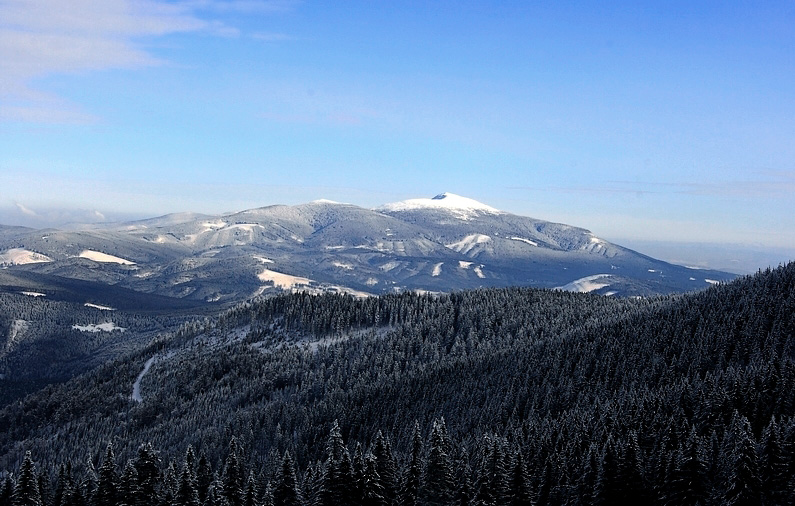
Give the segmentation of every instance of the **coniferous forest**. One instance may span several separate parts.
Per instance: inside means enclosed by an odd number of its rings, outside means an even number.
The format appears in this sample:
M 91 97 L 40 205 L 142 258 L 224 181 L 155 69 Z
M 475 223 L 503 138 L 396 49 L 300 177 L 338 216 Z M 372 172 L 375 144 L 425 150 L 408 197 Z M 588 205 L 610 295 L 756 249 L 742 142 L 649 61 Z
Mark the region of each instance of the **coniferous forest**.
M 486 289 L 442 295 L 402 294 L 360 299 L 344 295 L 292 294 L 247 302 L 213 318 L 191 321 L 133 351 L 62 383 L 51 385 L 1 408 L 0 420 L 0 504 L 16 506 L 295 505 L 502 505 L 537 504 L 782 505 L 795 503 L 795 263 L 690 294 L 630 299 L 524 288 Z

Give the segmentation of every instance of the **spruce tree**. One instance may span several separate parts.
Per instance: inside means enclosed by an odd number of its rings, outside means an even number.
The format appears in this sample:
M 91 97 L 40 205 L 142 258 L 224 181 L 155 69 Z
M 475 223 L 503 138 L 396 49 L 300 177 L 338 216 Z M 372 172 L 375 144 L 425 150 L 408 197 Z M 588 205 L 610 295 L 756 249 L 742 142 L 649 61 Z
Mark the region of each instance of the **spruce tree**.
M 762 482 L 760 477 L 756 447 L 748 420 L 743 416 L 735 412 L 734 416 L 728 430 L 724 443 L 727 447 L 727 453 L 729 460 L 728 477 L 725 489 L 724 504 L 734 506 L 752 506 L 761 505 Z
M 137 457 L 134 464 L 138 480 L 138 490 L 140 503 L 144 505 L 151 505 L 159 503 L 158 488 L 161 476 L 159 465 L 160 461 L 151 443 L 145 443 L 140 446 L 138 450 Z
M 119 479 L 116 471 L 115 460 L 112 443 L 109 443 L 106 448 L 105 456 L 99 470 L 98 482 L 96 494 L 94 500 L 95 506 L 117 506 L 118 502 L 118 495 Z
M 238 457 L 238 447 L 236 438 L 232 438 L 230 445 L 230 450 L 224 467 L 223 482 L 223 495 L 228 502 L 230 506 L 242 506 L 244 481 L 243 469 Z
M 397 468 L 391 448 L 379 430 L 376 436 L 375 442 L 372 453 L 375 460 L 376 468 L 383 490 L 383 495 L 384 501 L 387 506 L 394 506 L 398 498 L 398 473 Z
M 444 419 L 434 422 L 429 441 L 429 454 L 425 468 L 424 481 L 422 487 L 422 496 L 425 504 L 429 506 L 448 506 L 452 501 L 454 484 L 449 448 Z
M 119 482 L 119 502 L 120 506 L 147 506 L 142 503 L 138 480 L 138 475 L 134 463 L 129 459 L 122 472 Z
M 674 505 L 690 505 L 705 504 L 708 499 L 707 466 L 701 450 L 700 441 L 693 426 L 690 434 L 678 453 L 667 496 L 667 504 Z
M 421 482 L 423 470 L 423 442 L 419 423 L 415 421 L 414 427 L 411 440 L 411 450 L 410 459 L 403 479 L 402 494 L 402 506 L 416 506 L 420 504 L 419 500 L 421 488 Z
M 200 504 L 196 482 L 192 472 L 191 467 L 186 459 L 180 476 L 178 489 L 175 500 L 176 506 L 199 506 Z
M 282 460 L 278 480 L 275 488 L 273 494 L 275 504 L 281 506 L 299 506 L 301 502 L 293 460 L 289 452 L 286 452 Z
M 20 468 L 19 475 L 16 481 L 11 502 L 13 506 L 42 506 L 41 497 L 39 492 L 38 483 L 35 466 L 32 460 L 30 451 L 27 451 Z

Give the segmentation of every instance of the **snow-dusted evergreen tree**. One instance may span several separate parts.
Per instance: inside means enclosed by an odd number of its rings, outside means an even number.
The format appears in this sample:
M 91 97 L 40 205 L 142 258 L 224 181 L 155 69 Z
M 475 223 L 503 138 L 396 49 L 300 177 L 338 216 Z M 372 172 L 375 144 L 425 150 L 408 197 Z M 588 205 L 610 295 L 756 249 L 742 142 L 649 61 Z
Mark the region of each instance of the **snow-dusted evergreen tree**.
M 119 506 L 145 506 L 142 501 L 139 487 L 137 471 L 133 462 L 130 459 L 125 465 L 119 480 Z
M 141 503 L 145 505 L 157 504 L 159 500 L 159 488 L 161 476 L 159 465 L 161 461 L 151 443 L 145 443 L 138 448 L 137 457 L 134 464 L 137 473 L 138 481 L 138 490 Z
M 444 418 L 434 422 L 429 440 L 429 452 L 421 490 L 424 503 L 430 506 L 447 506 L 452 504 L 454 487 L 453 476 L 453 471 L 450 458 L 450 448 Z
M 105 453 L 99 472 L 97 490 L 93 501 L 96 506 L 117 506 L 119 499 L 118 490 L 119 492 L 119 478 L 116 470 L 115 457 L 112 443 L 108 443 Z
M 756 446 L 748 419 L 736 412 L 735 412 L 724 439 L 724 445 L 728 468 L 724 499 L 726 505 L 736 505 L 749 506 L 762 504 L 762 482 L 760 476 Z
M 415 422 L 411 438 L 411 445 L 409 461 L 408 465 L 404 474 L 401 494 L 402 498 L 402 506 L 416 506 L 420 504 L 419 500 L 421 491 L 423 468 L 423 442 L 421 430 L 418 422 Z
M 680 448 L 675 457 L 675 466 L 672 472 L 666 496 L 666 504 L 673 505 L 705 505 L 709 498 L 709 484 L 707 480 L 707 467 L 702 451 L 700 439 L 693 426 L 689 435 Z
M 41 496 L 39 492 L 36 472 L 30 451 L 27 451 L 19 470 L 19 474 L 17 478 L 13 493 L 12 506 L 42 506 Z
M 387 506 L 394 506 L 398 499 L 399 479 L 397 467 L 391 448 L 379 429 L 374 444 L 372 454 L 375 460 L 376 470 L 378 474 L 383 491 L 383 495 L 384 501 Z
M 289 506 L 299 506 L 301 503 L 300 493 L 298 489 L 298 482 L 296 476 L 294 464 L 290 453 L 286 451 L 281 463 L 279 475 L 276 486 L 273 491 L 274 503 L 278 505 Z

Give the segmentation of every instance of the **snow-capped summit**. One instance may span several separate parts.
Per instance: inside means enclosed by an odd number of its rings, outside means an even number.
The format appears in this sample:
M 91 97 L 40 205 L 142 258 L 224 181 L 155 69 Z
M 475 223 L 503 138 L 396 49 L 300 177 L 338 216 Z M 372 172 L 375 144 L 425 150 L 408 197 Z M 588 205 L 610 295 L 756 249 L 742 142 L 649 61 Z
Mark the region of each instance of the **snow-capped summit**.
M 394 212 L 409 211 L 425 209 L 442 209 L 450 211 L 464 219 L 468 219 L 479 213 L 499 214 L 503 212 L 473 199 L 461 196 L 452 193 L 446 192 L 431 198 L 417 198 L 386 204 L 378 208 L 377 211 Z

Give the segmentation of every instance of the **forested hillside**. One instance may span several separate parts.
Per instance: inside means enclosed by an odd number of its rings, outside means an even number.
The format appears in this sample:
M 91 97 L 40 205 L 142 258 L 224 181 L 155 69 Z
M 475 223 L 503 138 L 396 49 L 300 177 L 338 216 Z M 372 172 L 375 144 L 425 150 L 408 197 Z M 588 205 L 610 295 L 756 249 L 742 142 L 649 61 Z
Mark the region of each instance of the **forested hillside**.
M 486 289 L 439 296 L 406 294 L 362 299 L 339 295 L 286 295 L 243 305 L 214 320 L 190 324 L 130 357 L 114 361 L 62 385 L 52 386 L 0 410 L 0 469 L 13 470 L 0 499 L 43 496 L 47 504 L 280 504 L 649 504 L 789 504 L 795 501 L 795 263 L 693 294 L 646 299 L 625 299 L 533 289 Z M 140 399 L 131 397 L 137 377 Z M 35 466 L 43 475 L 33 479 Z

